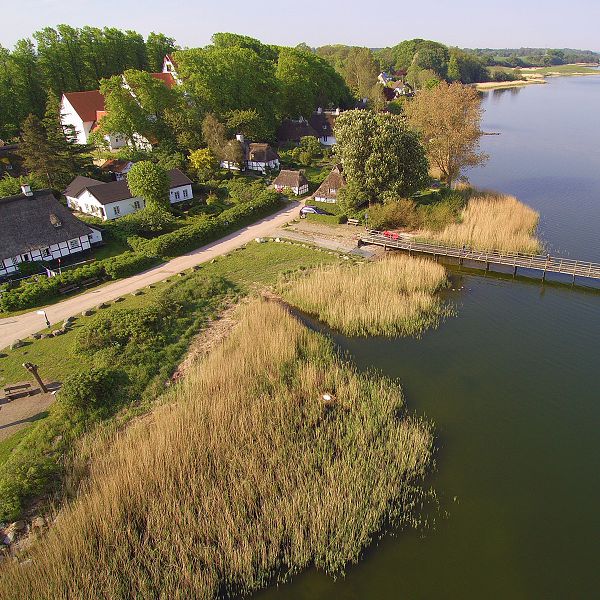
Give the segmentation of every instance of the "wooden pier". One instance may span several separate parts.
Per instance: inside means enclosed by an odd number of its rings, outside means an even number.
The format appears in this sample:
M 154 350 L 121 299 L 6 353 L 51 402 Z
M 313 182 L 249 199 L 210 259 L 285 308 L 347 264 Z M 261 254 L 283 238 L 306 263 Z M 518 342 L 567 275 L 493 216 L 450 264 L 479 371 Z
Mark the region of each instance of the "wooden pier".
M 488 271 L 494 266 L 506 266 L 512 268 L 512 273 L 515 277 L 519 269 L 527 269 L 537 271 L 542 274 L 542 280 L 546 279 L 547 274 L 563 274 L 572 278 L 572 284 L 579 278 L 583 278 L 600 281 L 600 264 L 584 261 L 550 256 L 475 250 L 467 247 L 460 248 L 422 240 L 409 236 L 400 234 L 368 230 L 363 234 L 359 235 L 358 246 L 369 244 L 382 246 L 386 249 L 396 249 L 404 251 L 431 255 L 435 258 L 440 257 L 448 257 L 458 259 L 458 263 L 462 265 L 467 262 L 475 263 Z

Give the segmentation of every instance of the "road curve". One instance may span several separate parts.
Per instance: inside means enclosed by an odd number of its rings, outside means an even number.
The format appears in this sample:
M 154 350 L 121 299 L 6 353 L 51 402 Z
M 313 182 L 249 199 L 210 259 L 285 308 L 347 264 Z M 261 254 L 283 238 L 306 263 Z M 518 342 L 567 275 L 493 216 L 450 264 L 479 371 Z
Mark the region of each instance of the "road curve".
M 158 282 L 176 273 L 213 259 L 245 244 L 258 237 L 265 237 L 297 216 L 300 203 L 293 202 L 282 210 L 216 241 L 165 263 L 128 278 L 122 279 L 45 307 L 49 319 L 52 324 L 62 321 L 70 316 L 75 316 L 85 310 L 93 308 L 103 302 L 111 301 L 119 297 L 133 292 L 150 284 Z M 17 316 L 0 319 L 0 348 L 5 348 L 16 340 L 25 338 L 45 328 L 43 316 L 36 314 L 37 309 Z

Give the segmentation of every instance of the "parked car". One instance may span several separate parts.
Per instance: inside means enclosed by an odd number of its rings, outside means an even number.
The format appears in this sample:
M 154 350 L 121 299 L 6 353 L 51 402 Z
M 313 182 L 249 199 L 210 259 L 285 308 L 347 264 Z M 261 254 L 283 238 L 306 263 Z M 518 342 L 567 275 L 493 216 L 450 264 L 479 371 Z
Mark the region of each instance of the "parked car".
M 310 214 L 328 215 L 331 214 L 317 207 L 307 205 L 307 206 L 302 207 L 300 210 L 300 218 L 306 218 L 306 214 Z

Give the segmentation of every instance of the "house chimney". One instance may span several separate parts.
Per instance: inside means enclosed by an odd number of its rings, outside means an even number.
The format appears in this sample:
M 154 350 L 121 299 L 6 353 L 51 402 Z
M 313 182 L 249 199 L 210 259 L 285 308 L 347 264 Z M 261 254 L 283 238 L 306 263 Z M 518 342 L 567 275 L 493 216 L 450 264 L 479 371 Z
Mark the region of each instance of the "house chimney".
M 30 185 L 28 184 L 23 184 L 19 187 L 21 187 L 22 194 L 24 194 L 26 196 L 31 197 L 34 195 Z
M 239 133 L 237 134 L 236 135 L 236 140 L 241 143 L 244 143 L 244 135 L 240 133 Z

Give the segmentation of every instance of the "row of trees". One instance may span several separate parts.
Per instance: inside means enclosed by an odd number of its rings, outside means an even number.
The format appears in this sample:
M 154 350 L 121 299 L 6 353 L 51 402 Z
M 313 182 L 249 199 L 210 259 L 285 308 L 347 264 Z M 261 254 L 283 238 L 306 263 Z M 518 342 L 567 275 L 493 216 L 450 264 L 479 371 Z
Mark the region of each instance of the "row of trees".
M 164 55 L 173 51 L 176 47 L 173 39 L 159 33 L 150 33 L 146 40 L 139 33 L 111 28 L 84 27 L 80 29 L 65 25 L 60 25 L 55 28 L 47 27 L 33 34 L 33 39 L 23 39 L 17 42 L 12 51 L 0 46 L 0 138 L 10 139 L 18 135 L 22 124 L 28 113 L 43 117 L 48 92 L 61 96 L 63 92 L 97 89 L 101 80 L 130 69 L 161 71 Z
M 487 66 L 519 67 L 548 66 L 575 63 L 599 64 L 600 60 L 600 53 L 586 50 L 534 48 L 519 48 L 517 49 L 464 49 L 470 54 L 477 56 Z

